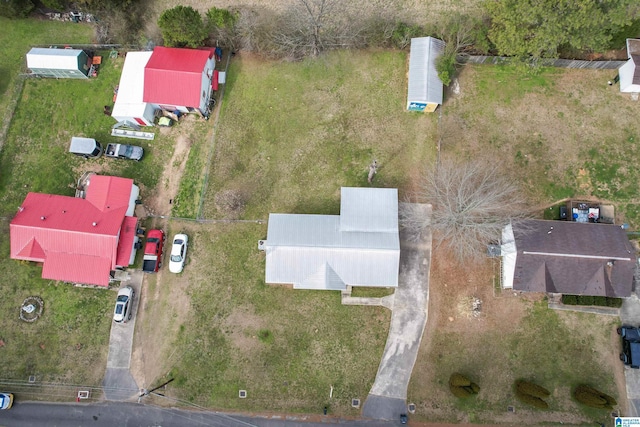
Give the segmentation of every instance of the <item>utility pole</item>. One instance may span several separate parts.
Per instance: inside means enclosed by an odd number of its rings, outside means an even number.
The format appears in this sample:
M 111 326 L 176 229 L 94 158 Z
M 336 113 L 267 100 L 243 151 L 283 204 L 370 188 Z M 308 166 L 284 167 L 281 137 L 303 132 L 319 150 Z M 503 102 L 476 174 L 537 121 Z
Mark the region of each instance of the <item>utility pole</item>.
M 148 395 L 172 382 L 175 379 L 173 378 L 170 379 L 162 384 L 150 390 L 143 389 L 140 394 L 138 400 L 139 403 L 141 399 L 141 398 Z

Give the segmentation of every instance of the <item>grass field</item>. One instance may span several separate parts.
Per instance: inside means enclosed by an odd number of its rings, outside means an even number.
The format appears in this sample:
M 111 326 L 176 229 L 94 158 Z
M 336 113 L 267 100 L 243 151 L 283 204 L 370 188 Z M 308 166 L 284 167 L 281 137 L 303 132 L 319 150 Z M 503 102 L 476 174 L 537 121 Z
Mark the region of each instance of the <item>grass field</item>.
M 255 247 L 266 231 L 266 226 L 257 224 L 216 224 L 200 225 L 172 222 L 171 232 L 186 231 L 192 242 L 184 274 L 171 276 L 165 271 L 157 280 L 149 280 L 144 311 L 138 316 L 135 347 L 144 354 L 145 384 L 152 386 L 170 378 L 175 378 L 166 395 L 209 407 L 251 411 L 318 412 L 328 404 L 332 413 L 357 415 L 357 411 L 350 409 L 350 398 L 357 397 L 364 399 L 373 381 L 384 346 L 390 313 L 379 307 L 348 307 L 340 305 L 340 293 L 300 291 L 264 285 L 264 257 Z M 248 399 L 237 399 L 240 388 L 248 391 Z M 328 399 L 330 386 L 334 387 L 333 400 Z
M 546 69 L 537 75 L 523 75 L 521 70 L 507 66 L 476 66 L 466 65 L 460 76 L 461 95 L 450 96 L 443 109 L 442 131 L 444 152 L 451 152 L 470 157 L 485 157 L 521 185 L 522 190 L 527 193 L 533 206 L 540 203 L 548 203 L 567 197 L 587 197 L 610 201 L 616 205 L 617 222 L 628 222 L 634 227 L 640 226 L 640 212 L 636 204 L 640 193 L 636 184 L 640 178 L 635 162 L 639 153 L 640 122 L 628 119 L 639 115 L 640 104 L 619 93 L 619 86 L 608 86 L 606 82 L 616 73 L 609 70 L 580 70 Z
M 428 116 L 404 112 L 406 53 L 397 51 L 357 52 L 333 52 L 321 58 L 300 63 L 266 63 L 250 57 L 242 57 L 234 62 L 229 73 L 218 133 L 216 137 L 216 148 L 204 205 L 204 217 L 209 218 L 225 217 L 215 205 L 215 194 L 227 190 L 240 194 L 245 204 L 242 218 L 265 219 L 270 212 L 337 214 L 339 206 L 339 190 L 341 186 L 367 186 L 368 165 L 375 159 L 381 165 L 372 185 L 405 189 L 410 179 L 434 160 L 437 115 Z
M 408 399 L 416 404 L 418 417 L 423 420 L 452 422 L 503 423 L 522 425 L 563 423 L 569 425 L 587 425 L 598 422 L 607 422 L 610 412 L 591 409 L 578 404 L 570 396 L 571 390 L 580 383 L 587 383 L 612 395 L 625 407 L 624 385 L 619 389 L 614 379 L 622 374 L 623 367 L 618 359 L 619 339 L 614 329 L 620 323 L 617 317 L 550 310 L 541 295 L 515 295 L 511 292 L 495 292 L 492 282 L 495 272 L 491 265 L 475 266 L 465 271 L 447 262 L 447 254 L 436 250 L 431 273 L 429 322 L 409 388 Z M 514 396 L 513 384 L 516 379 L 532 380 L 550 390 L 549 410 L 541 411 L 520 403 Z M 456 399 L 448 389 L 449 376 L 455 372 L 460 372 L 479 384 L 481 389 L 477 396 L 467 399 Z M 473 296 L 481 301 L 481 309 L 477 317 L 472 315 L 470 300 Z M 507 413 L 507 406 L 515 406 L 515 413 Z
M 10 116 L 10 106 L 13 100 L 18 96 L 19 82 L 17 77 L 19 73 L 26 72 L 25 55 L 33 45 L 53 45 L 69 43 L 90 43 L 93 35 L 93 28 L 88 25 L 47 21 L 25 20 L 10 20 L 0 16 L 0 24 L 4 30 L 0 33 L 0 51 L 3 59 L 0 68 L 0 117 L 4 119 L 0 123 L 0 129 L 4 129 Z

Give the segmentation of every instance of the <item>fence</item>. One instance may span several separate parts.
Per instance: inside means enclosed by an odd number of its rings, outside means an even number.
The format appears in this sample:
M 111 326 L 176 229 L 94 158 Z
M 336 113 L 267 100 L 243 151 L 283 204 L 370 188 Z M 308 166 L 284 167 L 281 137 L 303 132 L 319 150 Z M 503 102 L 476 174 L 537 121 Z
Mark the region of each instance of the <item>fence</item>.
M 539 65 L 551 67 L 585 69 L 617 69 L 623 65 L 627 61 L 617 61 L 613 60 L 603 61 L 573 60 L 556 58 L 558 59 L 546 58 L 548 59 L 540 59 Z M 463 63 L 484 64 L 507 64 L 513 59 L 508 57 L 475 55 L 471 56 L 460 56 L 457 58 L 459 62 Z

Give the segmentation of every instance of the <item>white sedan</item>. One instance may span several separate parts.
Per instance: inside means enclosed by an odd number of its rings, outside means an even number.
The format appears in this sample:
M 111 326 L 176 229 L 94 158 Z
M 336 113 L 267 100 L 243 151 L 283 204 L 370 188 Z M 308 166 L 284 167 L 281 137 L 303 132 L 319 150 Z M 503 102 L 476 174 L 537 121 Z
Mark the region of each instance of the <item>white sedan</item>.
M 185 234 L 178 234 L 174 236 L 170 254 L 169 271 L 173 273 L 178 273 L 182 272 L 185 262 L 186 255 L 188 244 L 188 236 Z

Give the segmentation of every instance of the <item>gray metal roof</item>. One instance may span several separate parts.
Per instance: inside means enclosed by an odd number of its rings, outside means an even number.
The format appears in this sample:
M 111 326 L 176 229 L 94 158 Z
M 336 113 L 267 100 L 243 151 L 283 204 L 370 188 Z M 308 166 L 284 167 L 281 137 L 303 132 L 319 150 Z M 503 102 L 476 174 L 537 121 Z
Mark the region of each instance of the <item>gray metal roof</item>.
M 397 189 L 342 188 L 342 206 L 347 212 L 346 217 L 343 210 L 340 216 L 326 215 L 270 214 L 266 241 L 264 245 L 266 253 L 266 282 L 292 284 L 299 289 L 345 289 L 346 285 L 390 287 L 397 287 L 400 248 L 399 243 L 397 205 Z
M 409 64 L 408 91 L 408 104 L 413 102 L 426 103 L 435 103 L 442 104 L 443 98 L 443 82 L 439 79 L 435 65 L 436 58 L 443 52 L 445 44 L 443 41 L 431 37 L 411 38 L 411 44 Z

